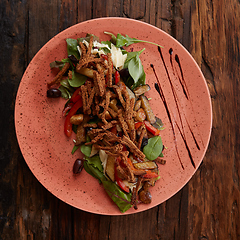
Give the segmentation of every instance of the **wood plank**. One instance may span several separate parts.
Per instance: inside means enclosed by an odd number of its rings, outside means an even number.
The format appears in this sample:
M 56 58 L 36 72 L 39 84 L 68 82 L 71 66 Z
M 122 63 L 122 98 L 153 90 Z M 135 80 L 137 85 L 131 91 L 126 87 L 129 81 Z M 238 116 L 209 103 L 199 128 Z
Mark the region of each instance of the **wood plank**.
M 192 40 L 191 51 L 194 57 L 202 68 L 207 80 L 212 99 L 213 109 L 213 130 L 209 148 L 200 169 L 195 175 L 189 185 L 189 204 L 190 232 L 189 239 L 239 239 L 240 235 L 239 225 L 240 221 L 239 209 L 240 201 L 239 181 L 240 177 L 240 167 L 238 159 L 239 153 L 239 130 L 235 123 L 239 121 L 239 110 L 235 110 L 239 107 L 239 96 L 238 98 L 239 86 L 235 77 L 239 75 L 239 35 L 240 27 L 239 20 L 240 6 L 237 1 L 196 1 L 192 9 Z
M 114 0 L 116 1 L 107 0 L 101 1 L 97 0 L 93 0 L 92 5 L 92 18 L 107 17 L 120 17 L 124 15 L 122 13 L 123 9 L 123 1 L 121 0 Z
M 28 35 L 28 57 L 30 61 L 34 56 L 40 49 L 43 45 L 59 32 L 59 11 L 60 6 L 58 0 L 44 1 L 37 2 L 32 0 L 28 2 L 28 17 L 27 21 Z
M 0 94 L 0 101 L 1 117 L 0 123 L 1 129 L 0 146 L 0 239 L 17 239 L 15 229 L 16 197 L 17 193 L 16 189 L 17 175 L 17 164 L 20 157 L 21 156 L 15 135 L 14 120 L 14 103 L 17 89 L 24 70 L 25 62 L 24 56 L 25 28 L 26 3 L 22 2 L 13 3 L 12 1 L 7 1 L 3 0 L 0 4 L 1 14 L 1 19 L 0 30 L 1 34 L 0 39 L 0 59 L 1 63 L 0 84 L 1 93 Z
M 3 64 L 0 82 L 0 107 L 4 114 L 0 126 L 4 126 L 5 130 L 1 129 L 0 180 L 0 239 L 111 239 L 194 239 L 240 239 L 240 215 L 239 211 L 240 199 L 240 154 L 239 149 L 240 139 L 239 125 L 240 115 L 239 109 L 240 100 L 238 96 L 239 90 L 238 76 L 240 71 L 239 61 L 240 57 L 239 37 L 240 27 L 240 6 L 237 0 L 221 0 L 217 1 L 209 0 L 146 0 L 86 1 L 82 0 L 20 1 L 10 1 L 2 0 L 0 4 L 2 21 L 0 25 L 1 37 L 1 51 L 0 60 Z M 21 154 L 15 137 L 14 122 L 14 101 L 18 85 L 24 70 L 29 62 L 39 49 L 50 39 L 59 32 L 74 24 L 88 19 L 106 16 L 119 16 L 135 18 L 157 26 L 172 35 L 190 51 L 205 75 L 211 93 L 213 108 L 213 130 L 210 145 L 205 158 L 199 169 L 188 184 L 168 201 L 148 211 L 127 216 L 114 217 L 91 214 L 74 208 L 60 201 L 45 189 L 36 179 L 28 168 Z
M 59 26 L 59 31 L 61 31 L 77 23 L 78 21 L 78 10 L 77 12 L 78 6 L 78 2 L 74 0 L 64 0 L 62 1 L 61 2 L 60 9 Z M 85 1 L 88 2 L 90 1 Z
M 78 0 L 77 9 L 77 21 L 80 22 L 85 21 L 91 19 L 92 19 L 92 1 L 80 0 Z

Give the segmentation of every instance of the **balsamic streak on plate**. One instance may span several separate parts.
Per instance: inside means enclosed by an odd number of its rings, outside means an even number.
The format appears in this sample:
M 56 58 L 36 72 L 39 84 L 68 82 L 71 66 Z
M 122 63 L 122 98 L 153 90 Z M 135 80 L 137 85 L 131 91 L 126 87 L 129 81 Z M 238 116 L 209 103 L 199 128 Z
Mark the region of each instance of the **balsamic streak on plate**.
M 172 128 L 175 144 L 176 151 L 181 165 L 182 169 L 184 169 L 178 150 L 176 139 L 174 124 L 172 123 L 175 123 L 179 131 L 190 159 L 191 163 L 194 168 L 196 168 L 194 160 L 189 147 L 188 144 L 185 134 L 185 130 L 183 125 L 182 116 L 180 109 L 178 98 L 167 68 L 166 65 L 165 61 L 163 57 L 162 52 L 160 47 L 158 47 L 158 50 L 165 69 L 171 88 L 175 103 L 176 103 L 177 111 L 179 116 L 180 122 L 181 127 L 179 127 L 178 122 L 174 119 L 172 117 L 165 97 L 158 77 L 157 75 L 153 64 L 149 65 L 152 67 L 154 73 L 157 80 L 155 84 L 155 88 L 159 94 L 160 97 L 163 103 Z M 180 60 L 177 54 L 175 56 L 175 60 L 179 68 L 181 75 L 181 77 L 177 74 L 178 79 L 182 87 L 182 92 L 183 90 L 184 95 L 188 101 L 191 101 L 189 95 L 181 65 Z M 192 130 L 186 118 L 184 114 L 184 116 L 188 127 L 191 133 L 195 143 L 196 147 L 200 150 L 200 147 Z M 175 76 L 175 71 L 174 69 L 172 56 L 173 54 L 173 50 L 171 47 L 169 50 L 171 67 Z

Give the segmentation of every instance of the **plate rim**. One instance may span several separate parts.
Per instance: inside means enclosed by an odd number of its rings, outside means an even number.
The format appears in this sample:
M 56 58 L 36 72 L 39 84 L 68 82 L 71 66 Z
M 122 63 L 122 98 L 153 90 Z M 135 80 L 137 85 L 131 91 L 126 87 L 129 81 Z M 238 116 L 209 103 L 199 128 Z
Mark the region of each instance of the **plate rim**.
M 134 214 L 149 210 L 153 208 L 166 201 L 176 194 L 186 186 L 194 175 L 198 169 L 204 158 L 209 145 L 212 131 L 212 124 L 213 120 L 211 95 L 208 87 L 206 79 L 204 76 L 200 67 L 195 60 L 188 50 L 178 41 L 174 37 L 167 33 L 163 30 L 157 27 L 146 22 L 143 22 L 135 19 L 120 17 L 105 17 L 101 18 L 96 18 L 88 20 L 75 24 L 60 32 L 53 37 L 44 44 L 37 52 L 31 60 L 28 65 L 24 72 L 22 77 L 19 83 L 15 100 L 14 115 L 15 130 L 17 141 L 23 157 L 27 165 L 34 176 L 41 184 L 47 190 L 56 197 L 65 203 L 80 210 L 96 214 L 116 216 L 117 215 L 127 215 Z M 202 79 L 204 79 L 205 88 L 206 88 L 210 106 L 210 113 L 209 111 L 211 121 L 210 126 L 208 137 L 205 148 L 204 149 L 203 156 L 200 161 L 196 168 L 185 183 L 180 188 L 177 192 L 175 192 L 165 200 L 162 202 L 143 210 L 138 211 L 134 212 L 129 212 L 121 213 L 119 210 L 119 213 L 101 213 L 94 211 L 88 211 L 90 210 L 80 208 L 71 204 L 60 198 L 46 187 L 35 174 L 30 167 L 28 163 L 25 158 L 25 153 L 23 152 L 22 145 L 19 139 L 17 129 L 18 129 L 17 118 L 16 114 L 17 110 L 17 105 L 22 81 L 26 75 L 28 70 L 32 64 L 44 48 L 57 37 L 72 29 L 87 23 L 92 22 L 101 21 L 104 20 L 115 20 L 136 22 L 138 24 L 143 24 L 147 26 L 155 29 L 170 38 L 175 42 L 182 47 L 194 63 L 195 66 L 197 67 Z

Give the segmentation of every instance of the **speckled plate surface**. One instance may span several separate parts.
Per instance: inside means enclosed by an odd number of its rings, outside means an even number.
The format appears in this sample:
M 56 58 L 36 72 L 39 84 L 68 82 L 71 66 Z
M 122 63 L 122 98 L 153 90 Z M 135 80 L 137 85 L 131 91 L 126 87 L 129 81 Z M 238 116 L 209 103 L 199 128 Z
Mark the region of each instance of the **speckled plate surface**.
M 138 210 L 130 209 L 125 214 L 137 213 L 151 208 L 167 200 L 181 189 L 190 179 L 196 171 L 202 161 L 208 145 L 211 133 L 212 119 L 211 101 L 206 82 L 196 62 L 180 43 L 158 28 L 139 21 L 123 18 L 103 18 L 88 21 L 72 26 L 54 37 L 41 49 L 31 61 L 22 78 L 18 91 L 15 108 L 15 122 L 17 138 L 24 158 L 30 169 L 41 184 L 59 199 L 77 208 L 94 213 L 108 215 L 121 215 L 120 211 L 109 198 L 98 181 L 84 171 L 78 176 L 74 176 L 72 172 L 73 164 L 79 153 L 72 156 L 73 138 L 69 139 L 64 135 L 63 128 L 64 119 L 61 114 L 66 100 L 60 99 L 50 99 L 46 98 L 47 83 L 53 79 L 54 73 L 50 71 L 49 63 L 55 60 L 60 60 L 67 56 L 65 39 L 83 37 L 87 33 L 93 33 L 103 40 L 110 39 L 102 32 L 107 31 L 115 34 L 119 33 L 140 39 L 152 41 L 163 46 L 160 54 L 156 46 L 144 43 L 140 43 L 130 46 L 135 51 L 145 48 L 147 49 L 140 55 L 147 76 L 145 81 L 152 87 L 147 96 L 151 98 L 150 102 L 154 112 L 165 123 L 165 128 L 162 132 L 163 143 L 167 148 L 164 152 L 165 165 L 159 165 L 161 178 L 151 190 L 152 196 L 152 203 L 147 205 L 140 204 Z M 162 93 L 161 97 L 153 86 L 159 80 Z

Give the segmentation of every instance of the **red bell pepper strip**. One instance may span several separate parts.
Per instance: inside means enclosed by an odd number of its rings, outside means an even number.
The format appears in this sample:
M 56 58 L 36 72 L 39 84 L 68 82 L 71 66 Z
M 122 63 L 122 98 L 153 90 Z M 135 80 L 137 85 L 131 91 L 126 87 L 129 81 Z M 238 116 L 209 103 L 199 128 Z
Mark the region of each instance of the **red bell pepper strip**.
M 147 178 L 148 179 L 152 178 L 156 178 L 160 176 L 155 172 L 150 171 L 152 170 L 148 170 L 147 169 L 146 174 L 143 175 L 143 178 Z
M 128 193 L 129 193 L 129 187 L 126 186 L 121 178 L 119 178 L 117 171 L 117 164 L 115 164 L 114 172 L 114 176 L 117 183 L 120 188 L 124 191 Z M 121 158 L 118 157 L 116 160 L 117 161 L 120 163 L 121 162 Z
M 150 122 L 146 121 L 144 121 L 144 123 L 146 127 L 147 131 L 148 131 L 154 135 L 154 136 L 158 136 L 160 134 L 160 130 L 151 125 Z
M 70 101 L 71 102 L 75 103 L 76 102 L 81 98 L 81 95 L 79 95 L 81 88 L 82 87 L 80 87 L 76 89 L 71 98 Z
M 108 56 L 105 54 L 101 54 L 101 57 L 108 61 Z
M 115 79 L 115 84 L 117 84 L 120 80 L 120 75 L 118 71 L 116 71 L 114 75 Z
M 62 112 L 62 116 L 65 117 L 67 113 L 72 107 L 74 104 L 75 103 L 71 103 L 69 102 L 63 110 Z
M 136 130 L 144 123 L 142 122 L 136 122 L 135 124 L 135 128 Z
M 76 113 L 78 109 L 82 107 L 83 103 L 82 105 L 82 98 L 80 98 L 72 107 L 69 112 L 67 116 L 66 117 L 64 125 L 64 132 L 66 135 L 66 136 L 70 137 L 72 132 L 72 124 L 70 122 L 70 118 Z
M 117 135 L 117 128 L 118 127 L 114 126 L 110 129 L 110 132 L 115 133 L 113 134 Z

